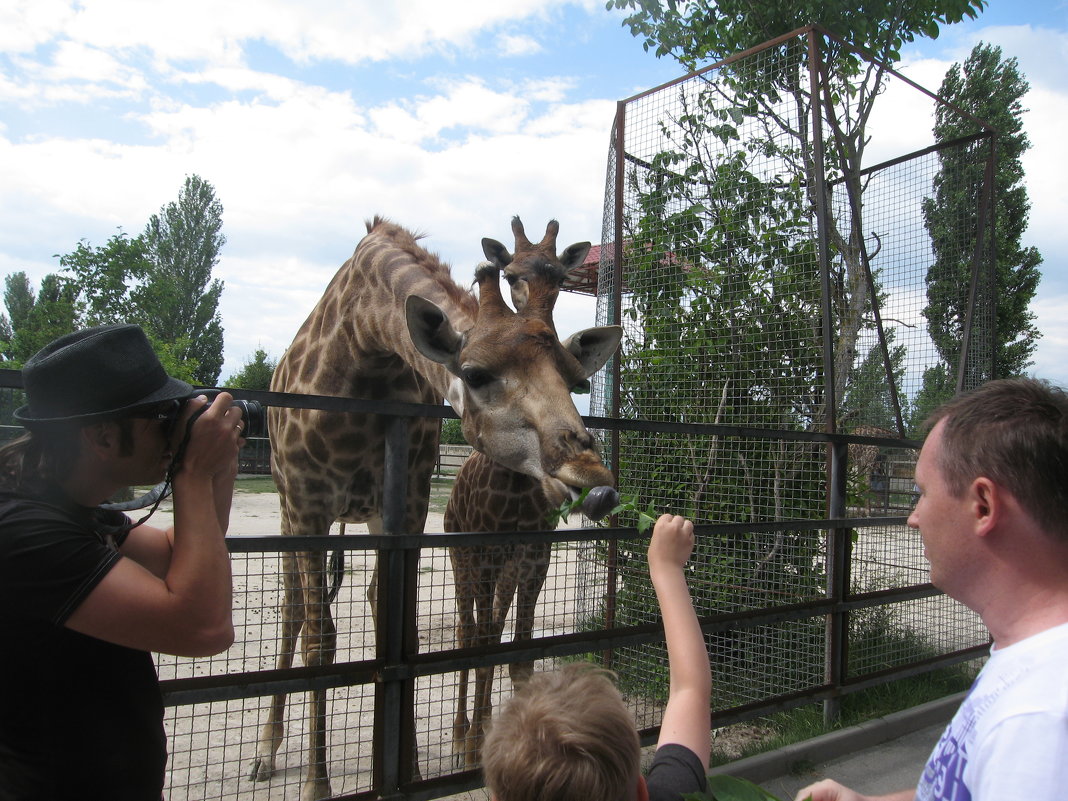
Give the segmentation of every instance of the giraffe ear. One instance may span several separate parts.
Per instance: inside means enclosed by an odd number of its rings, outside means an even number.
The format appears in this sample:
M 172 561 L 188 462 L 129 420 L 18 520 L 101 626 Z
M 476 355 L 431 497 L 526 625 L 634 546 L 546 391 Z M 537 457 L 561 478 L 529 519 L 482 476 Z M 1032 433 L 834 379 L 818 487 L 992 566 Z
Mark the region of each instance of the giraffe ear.
M 584 369 L 586 378 L 593 375 L 609 360 L 619 347 L 624 332 L 621 326 L 605 326 L 586 329 L 575 333 L 562 343 L 564 348 L 568 350 L 577 359 Z
M 490 238 L 483 238 L 482 245 L 484 253 L 488 260 L 494 264 L 498 269 L 502 269 L 512 262 L 513 257 L 502 243 Z
M 442 364 L 448 365 L 454 361 L 462 346 L 463 336 L 453 328 L 446 313 L 434 303 L 420 296 L 412 295 L 406 299 L 405 310 L 407 326 L 414 345 L 421 354 L 432 361 Z
M 591 243 L 587 241 L 573 244 L 567 247 L 560 255 L 559 259 L 567 271 L 581 265 L 591 249 Z

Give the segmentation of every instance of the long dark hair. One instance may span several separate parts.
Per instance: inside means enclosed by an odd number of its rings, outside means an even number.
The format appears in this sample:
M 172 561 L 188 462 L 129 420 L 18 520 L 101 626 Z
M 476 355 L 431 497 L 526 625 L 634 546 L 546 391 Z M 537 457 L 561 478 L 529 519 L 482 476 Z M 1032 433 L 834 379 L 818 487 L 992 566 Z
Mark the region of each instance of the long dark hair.
M 80 433 L 85 422 L 36 426 L 0 447 L 0 489 L 12 491 L 31 491 L 44 484 L 58 484 L 69 476 L 77 463 L 80 447 Z M 114 420 L 120 427 L 120 455 L 128 455 L 133 449 L 132 422 L 129 418 L 119 418 Z

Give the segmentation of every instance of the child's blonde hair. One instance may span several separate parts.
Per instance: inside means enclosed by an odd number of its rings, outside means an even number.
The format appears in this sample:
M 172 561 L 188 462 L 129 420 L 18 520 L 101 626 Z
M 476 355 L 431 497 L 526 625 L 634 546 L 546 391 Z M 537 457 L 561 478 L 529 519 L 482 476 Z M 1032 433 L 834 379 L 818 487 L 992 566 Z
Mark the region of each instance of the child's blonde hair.
M 634 797 L 640 766 L 640 746 L 634 719 L 613 682 L 614 674 L 589 663 L 572 663 L 556 671 L 535 674 L 524 688 L 504 705 L 489 730 L 482 751 L 483 770 L 487 787 L 497 801 L 623 801 Z

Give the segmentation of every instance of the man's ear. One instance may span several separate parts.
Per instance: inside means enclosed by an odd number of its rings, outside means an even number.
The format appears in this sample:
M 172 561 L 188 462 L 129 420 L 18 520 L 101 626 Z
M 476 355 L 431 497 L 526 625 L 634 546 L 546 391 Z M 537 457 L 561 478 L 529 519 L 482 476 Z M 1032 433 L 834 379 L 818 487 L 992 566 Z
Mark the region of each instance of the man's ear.
M 83 445 L 92 453 L 102 456 L 117 450 L 120 444 L 119 429 L 118 425 L 112 421 L 88 424 L 81 429 L 81 437 Z
M 992 480 L 981 475 L 973 481 L 969 489 L 971 502 L 972 520 L 976 534 L 986 536 L 1000 522 L 1005 512 L 1005 505 L 1004 490 Z

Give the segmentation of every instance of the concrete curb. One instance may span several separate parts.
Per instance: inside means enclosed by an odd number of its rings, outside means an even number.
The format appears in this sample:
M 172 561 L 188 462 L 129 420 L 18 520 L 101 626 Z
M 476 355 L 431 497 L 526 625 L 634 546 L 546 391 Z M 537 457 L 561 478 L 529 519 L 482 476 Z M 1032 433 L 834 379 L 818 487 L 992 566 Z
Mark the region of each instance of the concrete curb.
M 950 720 L 966 694 L 962 692 L 847 728 L 822 735 L 772 751 L 710 768 L 709 775 L 726 774 L 747 779 L 755 783 L 760 783 L 776 777 L 789 775 L 798 763 L 821 763 L 854 752 L 881 744 L 934 724 Z

